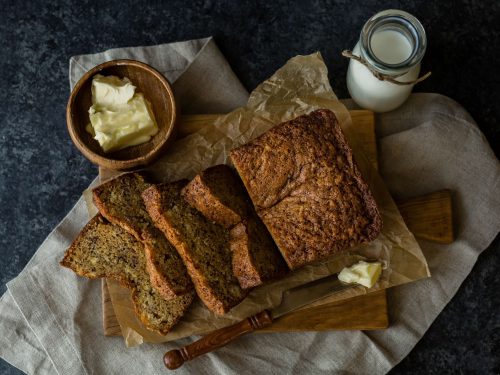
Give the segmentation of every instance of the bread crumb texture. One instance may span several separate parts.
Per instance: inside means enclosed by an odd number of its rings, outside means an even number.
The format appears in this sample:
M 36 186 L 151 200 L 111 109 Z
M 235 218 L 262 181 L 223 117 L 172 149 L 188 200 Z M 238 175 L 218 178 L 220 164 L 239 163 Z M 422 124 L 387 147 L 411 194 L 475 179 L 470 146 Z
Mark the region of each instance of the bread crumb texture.
M 160 292 L 164 298 L 171 298 L 191 291 L 193 286 L 186 269 L 176 250 L 165 237 L 163 233 L 157 229 L 147 211 L 141 196 L 142 192 L 152 185 L 147 183 L 139 173 L 128 173 L 119 176 L 99 186 L 93 190 L 93 199 L 100 213 L 109 221 L 120 226 L 144 244 L 145 248 L 147 270 L 150 275 L 152 285 Z
M 103 277 L 115 279 L 131 290 L 134 307 L 139 318 L 146 327 L 161 334 L 167 334 L 184 314 L 194 299 L 194 292 L 190 292 L 178 297 L 168 300 L 164 299 L 152 286 L 146 270 L 146 261 L 142 243 L 138 241 L 131 235 L 120 227 L 109 222 L 98 214 L 86 225 L 66 252 L 61 265 L 71 269 L 77 274 L 89 278 L 99 278 Z
M 242 301 L 247 294 L 240 286 L 232 270 L 231 253 L 228 242 L 228 231 L 222 226 L 208 220 L 198 211 L 189 205 L 181 196 L 181 191 L 188 182 L 184 180 L 178 182 L 156 185 L 149 188 L 142 195 L 149 213 L 158 227 L 163 231 L 171 243 L 175 246 L 182 258 L 194 283 L 198 295 L 208 308 L 218 314 L 223 314 Z

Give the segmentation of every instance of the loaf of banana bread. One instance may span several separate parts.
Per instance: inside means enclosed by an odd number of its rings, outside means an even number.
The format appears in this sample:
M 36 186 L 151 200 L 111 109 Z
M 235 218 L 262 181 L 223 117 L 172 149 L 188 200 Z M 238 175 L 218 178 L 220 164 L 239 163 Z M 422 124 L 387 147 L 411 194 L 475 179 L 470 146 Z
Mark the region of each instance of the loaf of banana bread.
M 311 113 L 277 125 L 254 140 L 231 151 L 230 156 L 252 200 L 258 214 L 268 229 L 290 268 L 294 269 L 309 263 L 322 260 L 334 254 L 348 249 L 358 244 L 371 241 L 377 237 L 382 227 L 382 221 L 375 201 L 354 160 L 352 152 L 333 112 L 326 110 L 318 110 Z

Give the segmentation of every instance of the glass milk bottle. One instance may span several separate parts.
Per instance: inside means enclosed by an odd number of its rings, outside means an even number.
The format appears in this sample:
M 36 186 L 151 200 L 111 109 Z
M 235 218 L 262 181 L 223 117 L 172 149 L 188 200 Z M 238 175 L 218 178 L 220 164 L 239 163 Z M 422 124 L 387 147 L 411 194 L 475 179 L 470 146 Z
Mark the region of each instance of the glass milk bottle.
M 378 13 L 367 21 L 361 32 L 360 39 L 353 50 L 349 66 L 347 74 L 347 87 L 352 98 L 359 106 L 377 112 L 384 112 L 392 110 L 404 103 L 410 94 L 420 71 L 420 63 L 425 53 L 426 47 L 426 36 L 424 28 L 418 20 L 407 12 L 396 10 L 388 10 Z M 358 56 L 363 62 L 357 61 Z M 425 79 L 428 75 L 419 80 Z

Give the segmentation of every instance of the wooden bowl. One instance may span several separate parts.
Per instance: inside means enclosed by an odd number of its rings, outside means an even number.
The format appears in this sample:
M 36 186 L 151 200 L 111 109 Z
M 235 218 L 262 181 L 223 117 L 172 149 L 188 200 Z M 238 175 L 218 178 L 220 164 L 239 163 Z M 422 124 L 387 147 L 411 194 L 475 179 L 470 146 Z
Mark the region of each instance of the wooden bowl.
M 176 118 L 176 107 L 172 90 L 168 81 L 161 73 L 147 64 L 133 60 L 113 60 L 99 65 L 87 72 L 78 82 L 71 93 L 66 110 L 66 118 L 69 134 L 74 144 L 91 162 L 107 169 L 122 170 L 130 169 L 148 164 L 160 155 L 165 149 L 172 137 Z M 129 78 L 138 92 L 143 93 L 146 99 L 151 103 L 153 112 L 158 126 L 158 133 L 151 138 L 148 142 L 135 146 L 128 147 L 117 151 L 105 153 L 99 144 L 84 128 L 90 123 L 88 111 L 92 104 L 91 97 L 91 89 L 92 79 L 97 73 L 106 76 L 112 75 Z

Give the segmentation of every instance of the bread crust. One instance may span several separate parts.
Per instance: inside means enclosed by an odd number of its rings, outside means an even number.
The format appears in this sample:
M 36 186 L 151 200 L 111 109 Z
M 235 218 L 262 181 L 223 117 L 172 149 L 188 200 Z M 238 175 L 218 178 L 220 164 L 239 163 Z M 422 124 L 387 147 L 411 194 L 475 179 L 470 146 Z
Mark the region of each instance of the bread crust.
M 231 151 L 230 156 L 250 196 L 258 214 L 267 227 L 290 268 L 295 269 L 309 263 L 323 260 L 336 253 L 342 252 L 358 244 L 371 241 L 377 237 L 382 227 L 382 221 L 375 201 L 354 160 L 352 152 L 333 112 L 326 110 L 318 110 L 311 113 L 280 124 L 248 143 Z
M 284 277 L 288 271 L 287 267 L 282 257 L 266 229 L 257 217 L 252 217 L 242 221 L 230 230 L 230 247 L 233 255 L 232 262 L 234 272 L 242 288 L 247 289 L 258 286 L 266 282 Z
M 243 220 L 248 214 L 248 206 L 251 205 L 247 200 L 246 193 L 237 177 L 229 166 L 221 164 L 209 168 L 201 172 L 183 188 L 182 193 L 183 198 L 193 207 L 199 211 L 208 219 L 224 226 L 229 229 Z M 225 190 L 224 194 L 220 194 L 217 190 Z
M 249 252 L 248 250 L 250 246 L 246 222 L 241 222 L 233 227 L 230 232 L 230 246 L 233 257 L 232 259 L 233 269 L 241 287 L 245 289 L 259 285 L 263 282 L 252 261 L 249 256 Z

